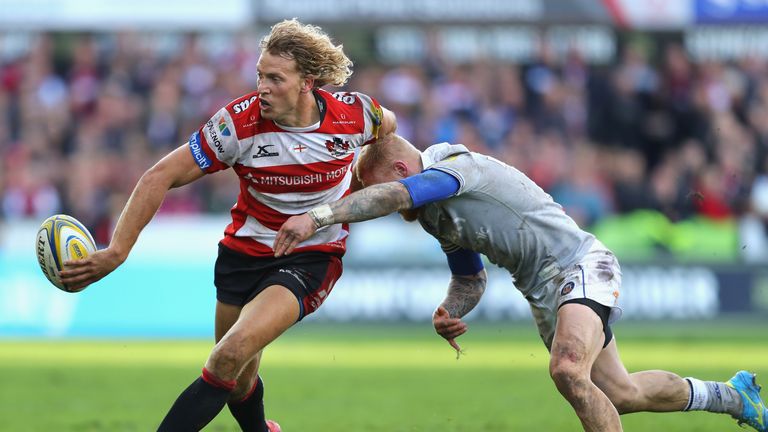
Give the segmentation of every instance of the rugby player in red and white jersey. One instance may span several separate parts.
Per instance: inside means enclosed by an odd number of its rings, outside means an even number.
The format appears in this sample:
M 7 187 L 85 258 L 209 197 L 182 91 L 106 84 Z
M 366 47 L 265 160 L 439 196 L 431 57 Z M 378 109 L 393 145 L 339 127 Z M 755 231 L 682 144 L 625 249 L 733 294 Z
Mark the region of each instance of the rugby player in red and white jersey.
M 162 431 L 199 431 L 227 405 L 244 431 L 279 432 L 279 425 L 264 418 L 263 383 L 257 373 L 262 350 L 287 329 L 320 306 L 343 271 L 341 261 L 348 232 L 346 225 L 332 225 L 300 245 L 291 257 L 275 258 L 272 246 L 278 228 L 292 215 L 301 214 L 319 205 L 335 201 L 349 193 L 354 149 L 396 130 L 395 116 L 367 95 L 351 92 L 331 94 L 319 87 L 343 85 L 352 73 L 350 59 L 318 27 L 302 24 L 294 19 L 277 23 L 260 43 L 262 51 L 257 66 L 259 82 L 256 92 L 243 96 L 220 110 L 183 144 L 142 175 L 119 219 L 109 246 L 80 261 L 66 263 L 61 281 L 76 289 L 100 280 L 124 262 L 144 226 L 152 219 L 169 189 L 185 185 L 207 174 L 231 167 L 240 178 L 240 194 L 232 212 L 232 223 L 226 228 L 215 267 L 217 295 L 215 334 L 217 343 L 206 362 L 201 375 L 180 395 L 158 428 Z

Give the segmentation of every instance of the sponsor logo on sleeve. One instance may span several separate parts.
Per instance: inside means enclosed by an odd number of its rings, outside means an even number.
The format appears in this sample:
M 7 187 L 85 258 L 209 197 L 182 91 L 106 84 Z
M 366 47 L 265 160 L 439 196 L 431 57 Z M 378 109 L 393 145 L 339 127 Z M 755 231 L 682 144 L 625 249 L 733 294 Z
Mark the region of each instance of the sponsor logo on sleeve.
M 195 132 L 190 136 L 189 143 L 190 149 L 195 160 L 199 167 L 204 170 L 211 166 L 211 161 L 202 149 L 200 141 L 200 136 L 199 132 Z
M 210 138 L 209 142 L 213 144 L 219 154 L 223 154 L 224 152 L 223 144 L 219 136 L 219 132 L 217 130 L 216 126 L 213 121 L 214 120 L 209 120 L 206 124 L 206 128 L 208 137 Z
M 231 136 L 231 133 L 228 127 L 226 120 L 222 117 L 218 123 L 218 128 L 220 133 L 224 136 Z

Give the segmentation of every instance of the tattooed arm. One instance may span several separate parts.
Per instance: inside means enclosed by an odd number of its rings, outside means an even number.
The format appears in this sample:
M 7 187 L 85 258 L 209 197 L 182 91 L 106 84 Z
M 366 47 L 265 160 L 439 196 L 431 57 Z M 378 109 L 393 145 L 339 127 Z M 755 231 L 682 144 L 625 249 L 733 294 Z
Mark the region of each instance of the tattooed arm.
M 487 272 L 483 268 L 477 274 L 466 276 L 453 275 L 449 284 L 447 296 L 441 304 L 433 314 L 433 325 L 437 333 L 448 341 L 458 354 L 462 348 L 453 340 L 467 331 L 467 325 L 460 319 L 475 307 L 485 291 L 487 279 Z
M 320 228 L 337 223 L 347 223 L 365 221 L 386 215 L 394 212 L 411 208 L 413 204 L 411 197 L 406 187 L 401 182 L 390 182 L 371 186 L 355 192 L 340 200 L 330 204 L 325 204 L 311 210 L 307 213 L 289 218 L 281 227 L 277 234 L 273 247 L 276 257 L 291 253 L 299 243 L 309 238 Z
M 484 269 L 474 275 L 466 276 L 453 275 L 449 284 L 447 295 L 441 305 L 453 318 L 461 318 L 471 311 L 477 304 L 485 291 L 487 280 L 487 274 Z
M 387 215 L 394 212 L 411 208 L 413 204 L 411 197 L 406 187 L 401 182 L 391 182 L 374 185 L 363 189 L 329 205 L 327 210 L 322 206 L 316 208 L 307 213 L 318 228 L 336 223 L 344 223 L 364 221 Z
M 306 214 L 289 218 L 281 227 L 277 234 L 273 247 L 276 257 L 290 253 L 303 241 L 309 238 L 320 228 L 337 223 L 358 222 L 377 218 L 399 210 L 406 220 L 416 219 L 413 212 L 405 212 L 409 209 L 415 208 L 452 197 L 459 193 L 460 183 L 459 179 L 448 173 L 433 169 L 428 169 L 420 173 L 410 176 L 398 181 L 374 185 L 356 192 L 336 202 L 315 207 Z

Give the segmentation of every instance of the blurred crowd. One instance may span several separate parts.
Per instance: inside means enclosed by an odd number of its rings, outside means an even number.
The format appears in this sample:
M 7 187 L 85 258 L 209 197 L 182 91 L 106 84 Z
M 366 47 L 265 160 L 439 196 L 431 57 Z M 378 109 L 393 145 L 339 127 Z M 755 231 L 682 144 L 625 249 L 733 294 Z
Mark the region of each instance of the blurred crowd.
M 358 64 L 346 89 L 369 93 L 398 115 L 398 132 L 421 148 L 442 141 L 460 143 L 514 165 L 547 190 L 581 225 L 589 227 L 608 216 L 652 208 L 674 221 L 700 216 L 718 220 L 748 220 L 759 231 L 768 215 L 768 61 L 755 56 L 727 62 L 693 60 L 680 44 L 670 43 L 652 48 L 630 44 L 620 47 L 613 65 L 588 65 L 576 51 L 559 58 L 543 45 L 534 60 L 522 65 L 480 59 L 467 64 L 452 64 L 435 49 L 418 64 Z M 167 152 L 183 143 L 216 109 L 256 87 L 257 39 L 236 35 L 214 46 L 203 44 L 197 36 L 184 36 L 171 47 L 129 33 L 105 35 L 36 36 L 25 53 L 0 62 L 0 219 L 43 218 L 62 211 L 84 220 L 103 244 L 108 238 L 112 223 L 141 174 Z M 160 211 L 168 213 L 226 212 L 234 202 L 238 189 L 234 173 L 219 173 L 171 193 Z

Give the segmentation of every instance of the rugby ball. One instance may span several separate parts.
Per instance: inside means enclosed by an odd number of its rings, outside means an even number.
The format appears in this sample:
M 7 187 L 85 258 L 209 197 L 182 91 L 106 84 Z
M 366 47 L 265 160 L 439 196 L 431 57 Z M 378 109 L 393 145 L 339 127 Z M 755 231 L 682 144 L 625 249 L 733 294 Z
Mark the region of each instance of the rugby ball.
M 97 250 L 92 236 L 82 223 L 68 215 L 59 214 L 50 217 L 44 221 L 38 231 L 36 241 L 36 252 L 39 265 L 46 278 L 56 287 L 67 292 L 76 292 L 82 289 L 72 290 L 60 281 L 60 273 L 65 261 L 82 259 Z

